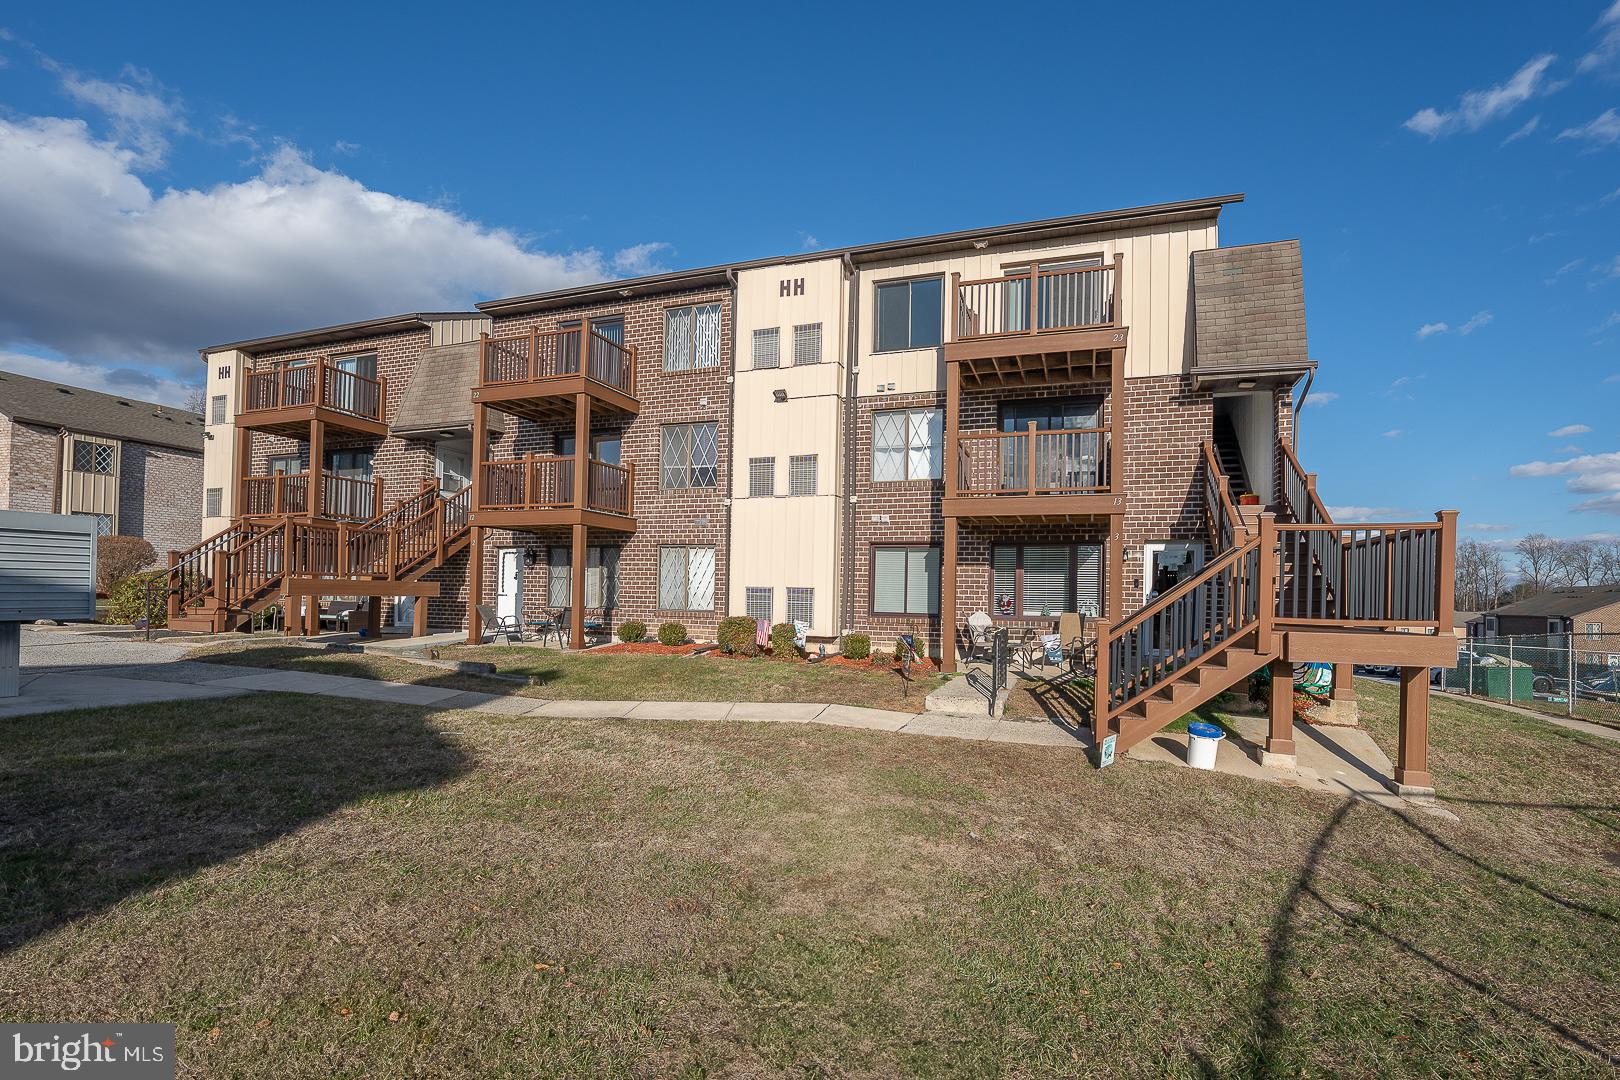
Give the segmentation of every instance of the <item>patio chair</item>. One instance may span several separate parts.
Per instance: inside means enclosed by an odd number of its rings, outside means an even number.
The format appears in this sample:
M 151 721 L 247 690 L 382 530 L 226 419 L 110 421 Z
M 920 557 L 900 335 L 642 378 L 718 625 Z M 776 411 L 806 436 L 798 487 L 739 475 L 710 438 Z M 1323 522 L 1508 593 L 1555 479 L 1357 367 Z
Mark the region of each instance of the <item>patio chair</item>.
M 1095 674 L 1095 643 L 1087 640 L 1084 634 L 1086 615 L 1080 613 L 1066 612 L 1060 614 L 1058 631 L 1064 654 L 1064 665 L 1071 675 L 1083 676 Z
M 520 643 L 524 640 L 521 619 L 515 615 L 502 617 L 488 604 L 476 604 L 476 609 L 483 624 L 483 633 L 496 637 L 504 637 L 509 645 L 515 640 Z
M 968 645 L 967 661 L 971 663 L 976 660 L 988 662 L 990 660 L 991 632 L 994 622 L 986 612 L 975 612 L 967 618 L 966 627 Z
M 347 630 L 353 614 L 358 608 L 358 602 L 351 600 L 336 600 L 325 606 L 324 610 L 318 611 L 318 619 L 323 631 L 329 622 L 334 630 Z
M 542 646 L 551 638 L 555 636 L 559 650 L 564 647 L 563 639 L 567 623 L 566 612 L 543 612 L 539 618 L 529 622 L 528 628 Z
M 1017 644 L 1013 647 L 1013 651 L 1025 671 L 1034 666 L 1045 667 L 1045 647 L 1039 636 L 1033 628 L 1025 628 Z

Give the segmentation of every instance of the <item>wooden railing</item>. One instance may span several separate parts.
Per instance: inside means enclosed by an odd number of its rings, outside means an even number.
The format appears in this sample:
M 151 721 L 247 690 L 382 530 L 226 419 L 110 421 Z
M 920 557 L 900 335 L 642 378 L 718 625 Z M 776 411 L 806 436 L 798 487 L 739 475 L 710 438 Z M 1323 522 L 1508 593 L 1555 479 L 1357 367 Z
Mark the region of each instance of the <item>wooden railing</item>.
M 301 515 L 311 513 L 309 472 L 246 477 L 243 484 L 244 505 L 241 513 L 245 516 Z M 366 521 L 372 517 L 381 501 L 382 483 L 380 478 L 366 480 L 322 473 L 323 500 L 319 510 L 320 517 L 358 521 Z
M 183 552 L 170 552 L 168 571 L 157 587 L 168 594 L 168 617 L 175 618 L 200 601 L 211 590 L 216 570 L 214 554 L 229 551 L 262 531 L 262 527 L 253 523 L 239 522 Z
M 959 341 L 1120 326 L 1124 256 L 1118 254 L 1111 264 L 1045 270 L 1036 262 L 1028 270 L 992 278 L 965 280 L 953 274 L 952 340 Z
M 532 330 L 525 334 L 500 337 L 482 336 L 481 386 L 539 382 L 581 374 L 581 327 L 576 327 L 546 331 Z M 636 347 L 619 344 L 592 328 L 584 331 L 586 341 L 584 374 L 592 380 L 632 396 L 635 392 Z
M 239 608 L 254 597 L 279 581 L 288 562 L 288 522 L 283 520 L 229 550 L 215 553 L 215 594 L 227 608 Z
M 481 463 L 483 486 L 480 510 L 534 510 L 575 508 L 577 504 L 575 488 L 576 459 L 571 456 L 542 456 L 533 454 L 515 460 Z M 633 513 L 634 467 L 617 465 L 592 459 L 588 463 L 586 509 L 629 516 Z
M 1228 551 L 1236 544 L 1247 540 L 1250 534 L 1231 498 L 1229 479 L 1221 469 L 1211 441 L 1207 440 L 1202 445 L 1205 514 L 1207 528 L 1214 541 L 1214 548 L 1217 553 Z
M 326 357 L 310 361 L 277 363 L 248 370 L 243 377 L 240 411 L 248 412 L 286 408 L 316 406 L 370 420 L 382 421 L 386 396 L 386 378 L 374 379 L 339 367 Z
M 1109 436 L 1108 429 L 1038 430 L 1033 421 L 1025 432 L 962 433 L 957 435 L 956 496 L 1002 496 L 1100 493 L 1109 490 Z
M 1289 442 L 1279 439 L 1277 444 L 1282 473 L 1282 494 L 1295 522 L 1303 524 L 1332 524 L 1332 519 L 1317 493 L 1315 474 L 1304 472 Z
M 1277 623 L 1300 626 L 1452 629 L 1447 608 L 1453 587 L 1455 516 L 1441 515 L 1432 523 L 1343 525 L 1331 524 L 1274 524 L 1281 565 L 1275 615 Z

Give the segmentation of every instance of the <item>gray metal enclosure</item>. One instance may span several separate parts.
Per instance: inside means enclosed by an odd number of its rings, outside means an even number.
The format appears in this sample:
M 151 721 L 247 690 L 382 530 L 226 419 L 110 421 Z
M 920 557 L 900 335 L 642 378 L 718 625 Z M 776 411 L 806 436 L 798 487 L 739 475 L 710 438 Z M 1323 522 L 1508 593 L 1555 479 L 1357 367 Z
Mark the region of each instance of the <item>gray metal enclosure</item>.
M 39 619 L 70 620 L 94 620 L 95 612 L 96 523 L 93 517 L 0 511 L 0 698 L 18 695 L 20 667 L 20 623 Z

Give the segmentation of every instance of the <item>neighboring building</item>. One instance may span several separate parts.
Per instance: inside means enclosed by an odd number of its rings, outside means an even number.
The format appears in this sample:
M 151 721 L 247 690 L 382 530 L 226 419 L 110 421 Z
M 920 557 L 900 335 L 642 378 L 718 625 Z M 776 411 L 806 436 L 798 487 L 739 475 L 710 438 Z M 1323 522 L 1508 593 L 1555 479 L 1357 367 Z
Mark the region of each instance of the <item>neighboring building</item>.
M 1610 634 L 1609 642 L 1620 642 L 1620 585 L 1555 588 L 1476 616 L 1469 624 L 1470 636 L 1487 637 L 1573 635 L 1577 641 L 1583 638 L 1601 639 Z M 1607 651 L 1620 651 L 1610 647 Z
M 0 509 L 83 515 L 96 518 L 98 534 L 142 537 L 160 554 L 192 547 L 200 540 L 204 441 L 203 418 L 181 409 L 0 371 Z

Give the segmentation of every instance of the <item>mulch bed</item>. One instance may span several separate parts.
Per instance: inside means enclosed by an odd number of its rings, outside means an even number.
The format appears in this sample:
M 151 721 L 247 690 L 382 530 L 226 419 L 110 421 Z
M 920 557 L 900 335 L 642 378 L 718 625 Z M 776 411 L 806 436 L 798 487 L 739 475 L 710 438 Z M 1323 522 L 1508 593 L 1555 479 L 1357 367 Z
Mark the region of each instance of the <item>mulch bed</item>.
M 606 654 L 615 653 L 657 655 L 684 655 L 693 653 L 705 647 L 701 644 L 691 643 L 674 646 L 669 646 L 656 642 L 622 643 L 622 642 L 590 649 L 591 654 Z

